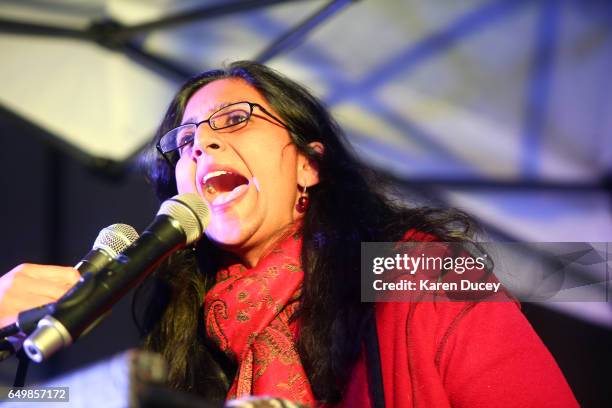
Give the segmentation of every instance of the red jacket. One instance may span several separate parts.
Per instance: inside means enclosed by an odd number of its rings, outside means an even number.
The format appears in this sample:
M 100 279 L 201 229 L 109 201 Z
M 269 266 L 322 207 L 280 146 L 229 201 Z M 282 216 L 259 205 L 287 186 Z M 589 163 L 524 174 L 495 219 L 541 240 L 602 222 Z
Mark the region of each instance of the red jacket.
M 376 313 L 386 407 L 574 407 L 578 405 L 563 375 L 550 354 L 520 311 L 519 306 L 512 302 L 482 302 L 478 303 L 452 302 L 422 302 L 418 303 L 376 303 Z M 364 352 L 355 369 L 342 406 L 351 407 L 371 407 Z

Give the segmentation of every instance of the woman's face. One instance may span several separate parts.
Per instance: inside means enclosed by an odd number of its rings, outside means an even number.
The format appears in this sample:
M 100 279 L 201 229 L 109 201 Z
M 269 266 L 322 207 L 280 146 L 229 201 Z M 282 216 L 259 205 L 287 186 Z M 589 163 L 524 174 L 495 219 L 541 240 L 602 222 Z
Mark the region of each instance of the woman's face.
M 220 247 L 237 255 L 248 265 L 256 264 L 261 254 L 274 241 L 287 225 L 301 216 L 294 208 L 299 196 L 298 184 L 310 186 L 317 183 L 316 172 L 292 142 L 288 131 L 255 106 L 247 126 L 232 132 L 224 133 L 212 130 L 208 124 L 202 124 L 198 128 L 193 145 L 185 147 L 175 169 L 178 193 L 197 192 L 210 206 L 211 220 L 206 232 L 207 236 Z M 223 105 L 245 101 L 260 104 L 275 116 L 281 118 L 270 106 L 257 90 L 241 79 L 221 79 L 203 86 L 189 99 L 181 123 L 197 123 L 207 119 Z

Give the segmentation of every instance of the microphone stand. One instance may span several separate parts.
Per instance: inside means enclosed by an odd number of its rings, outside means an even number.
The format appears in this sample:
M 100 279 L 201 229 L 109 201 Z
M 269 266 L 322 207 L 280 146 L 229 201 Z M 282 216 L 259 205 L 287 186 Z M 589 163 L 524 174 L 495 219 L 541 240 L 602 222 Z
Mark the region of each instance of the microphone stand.
M 13 385 L 13 387 L 24 387 L 29 366 L 30 359 L 25 353 L 22 347 L 22 343 L 26 338 L 26 334 L 21 332 L 16 324 L 13 324 L 0 329 L 0 332 L 5 333 L 11 333 L 0 338 L 0 361 L 3 361 L 15 354 L 18 360 L 18 364 Z
M 18 365 L 13 385 L 15 387 L 24 387 L 29 366 L 30 360 L 28 356 L 27 356 L 22 348 L 16 353 L 18 360 Z
M 55 306 L 55 302 L 51 303 L 20 312 L 17 317 L 17 321 L 0 329 L 0 362 L 19 351 L 25 338 L 35 330 L 40 320 L 48 314 L 53 313 Z
M 45 305 L 33 308 L 22 312 L 18 315 L 17 322 L 6 326 L 0 329 L 0 362 L 5 360 L 15 354 L 18 360 L 18 364 L 13 384 L 13 387 L 24 387 L 29 366 L 30 359 L 24 351 L 22 347 L 24 341 L 30 333 L 36 329 L 39 320 L 54 309 L 56 303 L 50 303 Z

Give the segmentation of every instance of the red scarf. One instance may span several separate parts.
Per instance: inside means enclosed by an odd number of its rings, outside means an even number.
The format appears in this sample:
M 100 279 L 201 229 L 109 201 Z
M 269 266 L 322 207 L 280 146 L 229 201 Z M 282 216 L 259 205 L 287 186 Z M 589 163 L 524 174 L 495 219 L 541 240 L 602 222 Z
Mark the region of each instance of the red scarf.
M 280 243 L 251 270 L 238 263 L 218 271 L 215 285 L 205 296 L 205 316 L 207 335 L 217 343 L 221 350 L 238 363 L 238 370 L 227 396 L 231 399 L 252 395 L 279 397 L 311 406 L 316 403 L 296 347 L 298 326 L 296 322 L 288 323 L 298 307 L 303 277 L 300 259 L 301 239 L 296 233 Z

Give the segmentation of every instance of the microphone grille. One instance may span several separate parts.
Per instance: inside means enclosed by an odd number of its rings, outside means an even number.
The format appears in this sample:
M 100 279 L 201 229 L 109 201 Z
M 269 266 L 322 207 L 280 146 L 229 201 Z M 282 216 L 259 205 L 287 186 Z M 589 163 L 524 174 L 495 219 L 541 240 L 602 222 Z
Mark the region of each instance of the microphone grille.
M 126 224 L 116 223 L 118 224 L 113 224 L 101 230 L 93 245 L 93 249 L 101 249 L 106 251 L 111 257 L 115 257 L 133 243 L 140 236 L 132 226 Z
M 209 209 L 206 203 L 197 194 L 191 193 L 186 193 L 177 195 L 163 202 L 157 215 L 167 215 L 178 222 L 186 236 L 186 243 L 187 245 L 200 239 L 209 223 L 210 218 Z

